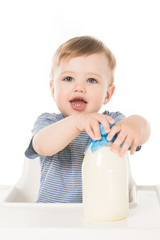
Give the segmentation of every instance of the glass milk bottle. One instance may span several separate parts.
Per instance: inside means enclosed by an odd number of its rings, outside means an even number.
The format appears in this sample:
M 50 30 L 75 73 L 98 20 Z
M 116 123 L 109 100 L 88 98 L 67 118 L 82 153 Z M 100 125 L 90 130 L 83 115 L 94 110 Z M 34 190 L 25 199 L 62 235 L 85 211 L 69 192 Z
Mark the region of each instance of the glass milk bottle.
M 82 175 L 83 197 L 83 207 L 84 217 L 89 220 L 104 221 L 116 221 L 121 220 L 127 217 L 128 213 L 129 205 L 128 177 L 128 170 L 127 159 L 125 156 L 121 157 L 117 154 L 119 150 L 116 152 L 111 152 L 110 147 L 111 143 L 107 143 L 107 144 L 97 149 L 96 151 L 92 152 L 91 148 L 93 143 L 91 143 L 86 151 L 82 166 Z

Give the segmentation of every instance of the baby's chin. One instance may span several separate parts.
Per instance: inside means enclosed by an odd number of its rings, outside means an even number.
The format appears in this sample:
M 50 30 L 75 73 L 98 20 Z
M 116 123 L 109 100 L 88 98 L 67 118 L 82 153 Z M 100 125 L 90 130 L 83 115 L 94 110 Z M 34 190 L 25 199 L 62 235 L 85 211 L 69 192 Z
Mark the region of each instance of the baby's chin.
M 59 107 L 59 110 L 63 116 L 64 117 L 68 117 L 75 114 L 81 113 L 83 112 L 77 111 L 71 108 L 69 109 L 60 109 Z

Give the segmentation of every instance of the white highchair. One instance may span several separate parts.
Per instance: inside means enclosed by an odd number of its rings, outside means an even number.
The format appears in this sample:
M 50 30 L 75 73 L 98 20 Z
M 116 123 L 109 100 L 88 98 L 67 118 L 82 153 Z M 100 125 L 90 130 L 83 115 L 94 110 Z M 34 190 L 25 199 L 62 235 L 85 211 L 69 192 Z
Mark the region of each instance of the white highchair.
M 40 185 L 40 162 L 39 158 L 33 159 L 33 160 L 25 158 L 22 173 L 20 178 L 16 184 L 7 192 L 3 199 L 4 202 L 25 202 L 32 203 L 36 202 Z M 136 194 L 136 185 L 131 173 L 129 161 L 129 157 L 128 159 L 129 173 L 129 195 L 130 207 L 134 207 L 137 205 Z
M 17 183 L 7 192 L 3 199 L 4 202 L 36 202 L 39 189 L 40 185 L 40 162 L 39 158 L 34 159 L 32 160 L 25 157 L 23 167 L 21 176 Z

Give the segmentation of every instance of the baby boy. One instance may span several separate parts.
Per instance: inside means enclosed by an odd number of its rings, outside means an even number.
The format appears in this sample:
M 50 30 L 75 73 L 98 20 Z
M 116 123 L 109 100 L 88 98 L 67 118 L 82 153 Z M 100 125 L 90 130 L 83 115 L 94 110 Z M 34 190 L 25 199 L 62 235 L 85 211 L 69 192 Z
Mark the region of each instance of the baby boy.
M 99 112 L 103 104 L 107 104 L 110 100 L 115 90 L 114 81 L 114 72 L 116 61 L 110 50 L 99 40 L 93 37 L 87 36 L 72 38 L 59 47 L 54 55 L 51 74 L 50 88 L 54 100 L 60 112 L 61 113 L 43 113 L 37 119 L 32 130 L 33 136 L 28 148 L 25 153 L 27 157 L 33 159 L 39 156 L 41 165 L 41 182 L 37 202 L 66 203 L 76 203 L 82 202 L 82 183 L 81 168 L 85 149 L 91 139 L 96 140 L 101 139 L 99 124 L 101 123 L 108 134 L 107 139 L 111 140 L 115 134 L 119 134 L 111 147 L 111 151 L 115 151 L 120 145 L 122 146 L 119 155 L 122 156 L 129 150 L 131 154 L 140 149 L 140 146 L 148 140 L 150 133 L 150 127 L 147 121 L 142 117 L 138 115 L 133 115 L 126 118 L 121 112 L 110 112 L 106 111 L 102 113 Z M 109 125 L 115 123 L 111 129 Z

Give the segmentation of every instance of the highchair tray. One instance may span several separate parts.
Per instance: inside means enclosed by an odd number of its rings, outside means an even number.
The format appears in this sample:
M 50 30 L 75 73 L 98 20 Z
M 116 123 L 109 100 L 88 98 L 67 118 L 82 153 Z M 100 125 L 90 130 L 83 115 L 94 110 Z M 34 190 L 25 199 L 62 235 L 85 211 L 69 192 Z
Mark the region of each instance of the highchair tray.
M 121 221 L 113 222 L 98 222 L 86 221 L 83 217 L 82 204 L 43 204 L 19 202 L 0 202 L 0 238 L 4 240 L 11 239 L 40 239 L 70 239 L 68 240 L 90 239 L 95 240 L 102 239 L 119 239 L 128 240 L 143 239 L 148 240 L 152 239 L 156 240 L 160 240 L 160 185 L 155 186 L 137 186 L 137 207 L 129 209 L 129 214 L 128 218 Z M 5 191 L 3 185 L 0 190 L 2 196 Z

